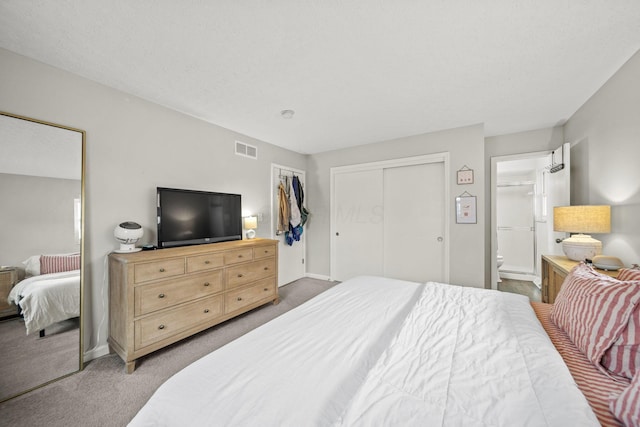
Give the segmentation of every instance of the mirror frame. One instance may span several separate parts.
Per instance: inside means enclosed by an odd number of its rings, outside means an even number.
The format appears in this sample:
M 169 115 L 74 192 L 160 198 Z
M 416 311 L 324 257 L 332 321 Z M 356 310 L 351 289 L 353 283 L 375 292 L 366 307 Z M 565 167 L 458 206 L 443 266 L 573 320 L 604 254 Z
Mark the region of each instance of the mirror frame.
M 16 114 L 0 111 L 0 115 L 35 123 L 49 126 L 80 133 L 82 138 L 81 155 L 81 186 L 80 197 L 81 201 L 80 248 L 80 305 L 79 328 L 79 347 L 78 351 L 79 355 L 79 365 L 77 370 L 68 373 L 56 378 L 43 382 L 43 383 L 0 400 L 1 403 L 32 391 L 79 372 L 83 370 L 84 366 L 83 356 L 84 354 L 84 308 L 85 262 L 85 242 L 86 238 L 85 229 L 85 180 L 86 158 L 86 132 L 83 130 L 63 125 Z

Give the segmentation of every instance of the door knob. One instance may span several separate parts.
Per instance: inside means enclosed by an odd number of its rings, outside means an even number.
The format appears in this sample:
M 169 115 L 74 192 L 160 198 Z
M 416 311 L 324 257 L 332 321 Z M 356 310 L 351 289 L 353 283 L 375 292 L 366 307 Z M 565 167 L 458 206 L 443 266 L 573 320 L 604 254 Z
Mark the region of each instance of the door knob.
M 439 236 L 437 239 L 438 242 L 442 242 L 443 241 L 443 237 Z

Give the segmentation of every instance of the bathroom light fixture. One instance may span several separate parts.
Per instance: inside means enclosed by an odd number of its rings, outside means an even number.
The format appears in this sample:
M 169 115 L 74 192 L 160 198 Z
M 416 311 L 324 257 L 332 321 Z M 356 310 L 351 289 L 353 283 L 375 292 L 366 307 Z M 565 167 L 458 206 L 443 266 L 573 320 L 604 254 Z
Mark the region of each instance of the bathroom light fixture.
M 562 241 L 563 250 L 565 254 L 569 259 L 577 261 L 583 261 L 586 259 L 590 259 L 602 253 L 602 243 L 589 235 L 581 233 L 609 233 L 611 228 L 610 219 L 610 206 L 606 205 L 593 205 L 589 206 L 574 206 L 554 207 L 554 231 L 577 233 Z
M 247 231 L 246 230 L 246 235 L 247 239 L 251 239 L 255 238 L 255 230 L 257 227 L 257 217 L 255 216 L 248 216 L 243 218 L 243 221 L 244 227 Z
M 281 114 L 282 118 L 287 119 L 291 119 L 295 113 L 295 111 L 293 110 L 285 109 L 287 110 L 282 110 L 280 114 Z

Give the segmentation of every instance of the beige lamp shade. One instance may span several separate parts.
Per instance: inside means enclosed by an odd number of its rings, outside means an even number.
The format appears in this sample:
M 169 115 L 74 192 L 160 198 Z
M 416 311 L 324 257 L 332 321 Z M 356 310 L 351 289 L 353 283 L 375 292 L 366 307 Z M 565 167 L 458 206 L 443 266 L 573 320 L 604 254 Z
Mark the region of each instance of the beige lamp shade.
M 586 259 L 592 259 L 596 256 L 601 254 L 602 250 L 602 243 L 588 235 L 582 233 L 609 233 L 611 228 L 610 219 L 610 206 L 606 205 L 595 205 L 591 206 L 576 206 L 554 207 L 554 231 L 576 233 L 562 242 L 563 250 L 566 256 L 570 259 L 578 261 L 583 261 Z
M 247 216 L 249 217 L 244 217 L 244 228 L 247 229 L 256 229 L 257 227 L 257 217 L 255 216 Z
M 591 206 L 574 206 L 554 207 L 554 231 L 574 233 L 609 233 L 611 228 L 611 221 L 610 206 L 606 205 L 595 205 Z

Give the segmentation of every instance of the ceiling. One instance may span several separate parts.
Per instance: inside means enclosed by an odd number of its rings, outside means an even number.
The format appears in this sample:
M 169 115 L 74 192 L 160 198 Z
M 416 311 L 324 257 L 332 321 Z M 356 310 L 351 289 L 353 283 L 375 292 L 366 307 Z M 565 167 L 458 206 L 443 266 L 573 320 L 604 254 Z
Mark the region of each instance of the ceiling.
M 186 1 L 164 0 L 1 0 L 0 5 L 0 47 L 40 61 L 209 122 L 300 153 L 314 153 L 484 122 L 487 137 L 562 124 L 640 48 L 640 1 L 636 0 L 422 0 L 271 0 L 197 0 Z M 296 112 L 291 119 L 283 119 L 279 113 L 287 108 Z

